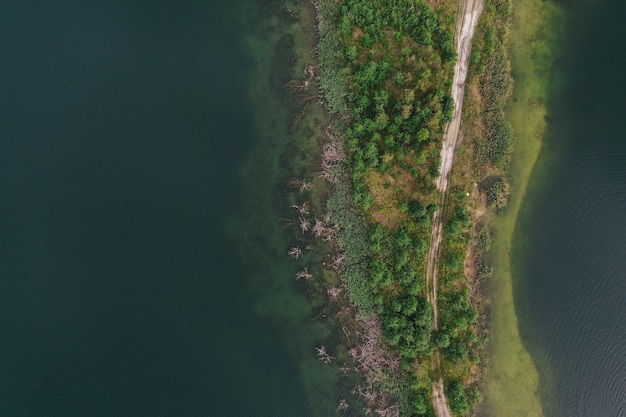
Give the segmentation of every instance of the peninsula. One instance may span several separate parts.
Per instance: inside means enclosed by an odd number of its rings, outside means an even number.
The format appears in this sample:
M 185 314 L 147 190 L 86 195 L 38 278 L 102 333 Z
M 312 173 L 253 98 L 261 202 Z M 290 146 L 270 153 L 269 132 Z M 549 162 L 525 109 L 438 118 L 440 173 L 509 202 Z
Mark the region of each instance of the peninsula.
M 382 416 L 461 416 L 475 414 L 483 400 L 482 392 L 489 336 L 482 286 L 493 274 L 488 258 L 493 218 L 507 207 L 510 192 L 506 172 L 512 152 L 513 130 L 504 112 L 513 88 L 507 41 L 512 7 L 509 0 L 496 0 L 486 5 L 480 0 L 417 1 L 403 0 L 384 5 L 364 0 L 315 1 L 319 38 L 316 74 L 307 66 L 304 81 L 291 82 L 285 87 L 295 93 L 315 80 L 330 118 L 322 154 L 322 175 L 329 185 L 325 216 L 313 225 L 301 224 L 303 234 L 311 226 L 315 235 L 330 242 L 334 252 L 324 267 L 338 272 L 339 280 L 325 278 L 330 302 L 337 302 L 339 294 L 347 294 L 347 304 L 338 314 L 341 329 L 354 328 L 359 340 L 347 337 L 345 349 L 364 376 L 365 385 L 358 385 L 365 413 L 375 412 Z M 335 358 L 322 345 L 316 349 L 321 360 L 330 364 Z M 341 400 L 338 411 L 351 403 Z M 306 269 L 300 276 L 311 279 Z
M 498 203 L 505 204 L 506 181 L 501 177 L 486 179 L 480 173 L 497 171 L 491 166 L 504 165 L 510 149 L 510 131 L 502 116 L 502 97 L 494 106 L 504 135 L 493 134 L 486 144 L 475 146 L 476 156 L 461 160 L 468 177 L 459 182 L 451 175 L 460 137 L 467 73 L 480 67 L 487 79 L 492 72 L 488 56 L 481 60 L 471 53 L 472 42 L 483 7 L 482 1 L 468 0 L 438 4 L 404 1 L 381 7 L 374 2 L 352 0 L 339 3 L 319 1 L 317 5 L 320 36 L 321 87 L 328 110 L 337 117 L 329 132 L 331 151 L 325 152 L 325 177 L 332 183 L 327 210 L 337 226 L 340 273 L 352 303 L 357 307 L 365 334 L 383 334 L 371 355 L 384 357 L 381 370 L 367 365 L 372 359 L 363 355 L 363 348 L 354 355 L 367 375 L 370 406 L 402 415 L 465 415 L 482 400 L 479 389 L 484 361 L 485 326 L 477 286 L 488 274 L 488 266 L 468 271 L 467 264 L 484 263 L 477 251 L 469 250 L 488 233 L 473 208 L 483 203 L 486 183 Z M 491 26 L 490 46 L 504 50 L 504 31 Z M 509 84 L 501 86 L 504 100 L 510 91 Z M 473 119 L 483 124 L 483 113 Z

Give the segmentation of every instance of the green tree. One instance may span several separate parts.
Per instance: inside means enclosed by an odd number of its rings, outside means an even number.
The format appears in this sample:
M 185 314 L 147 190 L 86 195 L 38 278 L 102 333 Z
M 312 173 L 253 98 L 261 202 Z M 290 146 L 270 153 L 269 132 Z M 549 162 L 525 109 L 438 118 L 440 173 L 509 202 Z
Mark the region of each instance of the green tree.
M 413 404 L 413 411 L 418 415 L 425 415 L 428 410 L 427 403 L 423 395 L 418 394 L 414 397 Z
M 409 214 L 413 221 L 418 222 L 424 217 L 427 216 L 427 211 L 425 206 L 424 206 L 419 202 L 414 200 L 410 202 L 409 201 L 408 208 Z
M 450 345 L 450 337 L 448 334 L 444 333 L 439 333 L 436 338 L 436 342 L 438 346 L 444 349 L 449 347 Z
M 452 410 L 458 413 L 467 413 L 469 410 L 469 406 L 465 392 L 461 384 L 457 381 L 452 381 L 448 387 L 448 393 L 449 403 Z

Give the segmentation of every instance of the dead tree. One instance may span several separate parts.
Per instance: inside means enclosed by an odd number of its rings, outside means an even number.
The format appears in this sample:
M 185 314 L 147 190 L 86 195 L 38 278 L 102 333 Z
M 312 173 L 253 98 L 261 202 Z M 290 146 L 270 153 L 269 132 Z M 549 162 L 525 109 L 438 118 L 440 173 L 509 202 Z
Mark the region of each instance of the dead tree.
M 312 230 L 315 237 L 321 238 L 326 241 L 331 241 L 336 237 L 337 233 L 337 228 L 334 224 L 330 224 L 330 219 L 326 218 L 323 220 L 316 218 L 315 223 Z
M 398 406 L 396 405 L 390 405 L 388 406 L 379 408 L 375 410 L 379 417 L 399 417 L 400 415 L 400 411 Z
M 286 182 L 287 186 L 291 187 L 292 188 L 298 188 L 300 193 L 311 190 L 311 183 L 305 179 L 299 179 L 294 178 L 290 179 Z
M 336 411 L 338 412 L 346 410 L 350 407 L 346 399 L 342 399 L 339 403 Z
M 326 349 L 324 345 L 323 345 L 318 348 L 316 348 L 317 352 L 318 359 L 328 364 L 332 362 L 335 358 L 329 355 L 326 351 Z
M 304 70 L 304 77 L 305 81 L 309 82 L 310 81 L 315 77 L 315 70 L 313 66 L 309 64 L 309 65 L 306 66 Z
M 336 177 L 334 168 L 338 165 L 345 161 L 346 157 L 342 141 L 334 136 L 328 127 L 326 130 L 326 135 L 330 140 L 322 146 L 321 170 L 321 176 L 327 181 L 331 183 L 335 183 Z
M 303 94 L 298 95 L 298 96 L 302 101 L 307 102 L 315 100 L 318 96 L 314 94 L 307 95 Z
M 336 270 L 342 268 L 340 267 L 344 264 L 346 257 L 346 253 L 344 252 L 340 252 L 333 255 L 331 262 L 329 266 Z
M 305 202 L 301 205 L 297 205 L 297 204 L 292 205 L 292 208 L 295 208 L 297 211 L 298 209 L 299 214 L 304 216 L 309 215 L 310 210 L 309 203 L 310 202 Z
M 309 85 L 308 81 L 290 80 L 284 86 L 285 89 L 291 93 L 301 93 L 307 90 Z
M 301 216 L 300 215 L 299 220 L 300 228 L 303 234 L 309 230 L 311 226 L 311 224 L 309 220 Z
M 308 272 L 307 268 L 305 268 L 301 271 L 298 271 L 296 274 L 296 280 L 303 279 L 308 281 L 312 280 L 313 276 L 312 274 Z
M 298 80 L 291 80 L 287 82 L 284 86 L 286 90 L 292 93 L 301 93 L 307 90 L 309 86 L 311 81 L 315 76 L 314 66 L 307 65 L 304 70 L 304 78 L 302 81 Z
M 310 104 L 309 100 L 300 111 L 295 114 L 292 120 L 291 129 L 292 132 L 296 130 L 300 125 L 307 110 Z
M 353 368 L 348 365 L 345 362 L 340 369 L 341 372 L 345 374 L 353 370 Z
M 368 405 L 373 405 L 377 402 L 378 396 L 378 395 L 375 390 L 368 390 L 360 391 L 360 393 L 365 399 Z
M 331 286 L 327 288 L 327 293 L 329 297 L 329 301 L 334 302 L 338 301 L 339 297 L 340 296 L 342 292 L 342 288 L 333 286 Z
M 294 258 L 294 259 L 298 259 L 301 255 L 302 257 L 302 250 L 298 247 L 293 247 L 289 249 L 288 254 L 290 256 Z
M 378 316 L 374 314 L 363 323 L 363 329 L 362 342 L 355 347 L 349 350 L 349 355 L 359 364 L 359 368 L 365 376 L 369 386 L 373 386 L 385 379 L 391 374 L 397 375 L 401 373 L 401 366 L 399 354 L 390 352 L 381 346 L 380 341 L 382 334 L 382 328 Z

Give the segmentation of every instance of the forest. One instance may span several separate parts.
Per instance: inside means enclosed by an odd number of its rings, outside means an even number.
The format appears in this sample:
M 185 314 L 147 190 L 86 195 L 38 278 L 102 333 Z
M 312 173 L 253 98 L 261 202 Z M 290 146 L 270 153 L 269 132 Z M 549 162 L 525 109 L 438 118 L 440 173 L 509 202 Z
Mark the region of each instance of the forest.
M 433 310 L 425 291 L 425 271 L 433 216 L 442 198 L 434 183 L 438 176 L 443 133 L 455 108 L 450 94 L 455 58 L 453 34 L 457 2 L 444 2 L 435 7 L 422 1 L 404 0 L 381 2 L 361 0 L 317 1 L 320 36 L 319 59 L 322 70 L 319 82 L 327 109 L 336 117 L 330 132 L 333 158 L 325 158 L 325 176 L 332 185 L 326 208 L 338 227 L 337 242 L 342 255 L 341 274 L 352 303 L 357 307 L 364 322 L 374 316 L 381 324 L 385 350 L 399 354 L 401 369 L 388 369 L 389 377 L 381 386 L 397 397 L 404 416 L 434 415 L 431 396 L 433 381 L 442 375 L 451 411 L 464 416 L 481 400 L 478 384 L 484 360 L 486 338 L 477 285 L 491 275 L 484 257 L 491 243 L 487 224 L 475 220 L 470 209 L 477 201 L 469 201 L 471 183 L 477 184 L 489 207 L 503 209 L 508 199 L 508 185 L 503 175 L 512 147 L 512 132 L 502 110 L 510 95 L 512 84 L 504 45 L 510 6 L 507 0 L 488 2 L 471 59 L 470 76 L 479 81 L 482 105 L 473 105 L 466 116 L 470 123 L 481 127 L 468 142 L 445 202 L 444 235 L 439 265 L 440 318 L 438 331 L 433 330 Z M 474 257 L 475 270 L 467 274 L 466 257 Z

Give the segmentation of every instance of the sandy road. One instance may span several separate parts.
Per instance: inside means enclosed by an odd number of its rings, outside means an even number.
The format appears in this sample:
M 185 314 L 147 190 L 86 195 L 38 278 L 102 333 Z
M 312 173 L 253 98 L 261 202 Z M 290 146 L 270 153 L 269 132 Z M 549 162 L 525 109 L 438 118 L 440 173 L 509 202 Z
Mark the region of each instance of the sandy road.
M 437 284 L 438 262 L 443 229 L 443 220 L 449 180 L 451 172 L 456 148 L 458 143 L 466 81 L 471 50 L 472 41 L 479 18 L 483 8 L 483 0 L 461 0 L 455 31 L 457 58 L 455 67 L 451 94 L 455 104 L 453 120 L 447 125 L 444 136 L 441 157 L 440 175 L 436 183 L 438 188 L 441 192 L 440 208 L 434 213 L 427 267 L 426 282 L 428 300 L 433 307 L 434 317 L 434 329 L 438 331 Z M 438 417 L 448 417 L 452 416 L 444 391 L 443 379 L 433 382 L 433 404 Z M 441 366 L 438 352 L 434 360 L 433 367 L 437 369 Z

